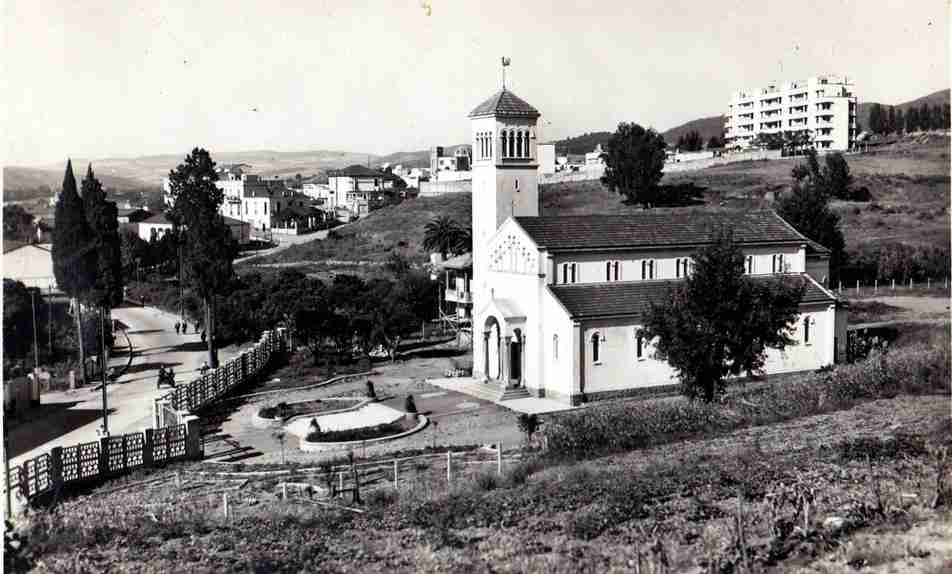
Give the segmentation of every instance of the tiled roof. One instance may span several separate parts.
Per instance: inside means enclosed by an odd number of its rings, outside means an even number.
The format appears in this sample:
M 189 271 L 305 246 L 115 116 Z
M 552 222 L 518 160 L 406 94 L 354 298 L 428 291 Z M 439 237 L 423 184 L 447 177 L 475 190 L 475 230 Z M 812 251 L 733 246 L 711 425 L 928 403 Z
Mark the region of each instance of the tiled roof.
M 718 228 L 723 224 L 733 227 L 735 241 L 742 243 L 807 243 L 807 239 L 795 230 L 772 211 L 726 211 L 644 210 L 636 213 L 618 215 L 515 217 L 518 223 L 539 247 L 552 251 L 672 247 L 677 246 L 697 246 L 711 243 Z
M 806 243 L 807 247 L 806 252 L 807 255 L 823 255 L 828 256 L 832 253 L 829 249 L 818 243 L 814 241 L 808 239 Z
M 469 115 L 469 117 L 489 116 L 537 118 L 541 115 L 536 109 L 513 93 L 504 88 L 495 94 L 475 108 Z
M 164 212 L 160 212 L 139 223 L 154 224 L 166 224 L 171 225 L 172 223 L 166 216 Z
M 566 285 L 551 285 L 547 287 L 566 309 L 573 318 L 593 318 L 615 316 L 632 316 L 639 319 L 648 312 L 652 303 L 660 303 L 669 291 L 678 285 L 677 281 L 665 280 L 659 281 L 622 282 Z M 807 288 L 800 303 L 834 301 L 836 299 L 806 275 L 790 276 L 791 277 L 802 277 L 807 280 Z
M 337 170 L 332 170 L 328 171 L 328 177 L 370 177 L 385 178 L 390 177 L 390 174 L 372 169 L 362 165 L 354 164 L 343 169 Z

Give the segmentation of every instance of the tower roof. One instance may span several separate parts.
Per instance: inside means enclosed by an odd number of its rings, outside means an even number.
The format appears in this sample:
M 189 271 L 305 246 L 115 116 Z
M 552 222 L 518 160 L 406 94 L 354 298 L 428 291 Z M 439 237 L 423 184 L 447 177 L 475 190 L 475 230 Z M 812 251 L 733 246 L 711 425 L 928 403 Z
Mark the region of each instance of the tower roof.
M 539 111 L 507 89 L 503 88 L 478 106 L 469 114 L 469 117 L 493 116 L 510 117 L 537 118 L 541 115 Z

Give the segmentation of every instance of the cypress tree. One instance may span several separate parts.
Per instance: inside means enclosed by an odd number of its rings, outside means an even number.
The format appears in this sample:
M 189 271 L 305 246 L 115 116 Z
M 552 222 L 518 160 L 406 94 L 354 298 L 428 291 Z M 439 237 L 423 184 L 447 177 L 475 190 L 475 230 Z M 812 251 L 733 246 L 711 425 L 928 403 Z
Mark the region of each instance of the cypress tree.
M 893 133 L 897 131 L 896 125 L 896 112 L 894 106 L 890 106 L 888 110 L 887 118 L 886 122 L 887 126 L 886 133 Z
M 876 135 L 882 133 L 882 112 L 880 104 L 874 103 L 871 107 L 868 121 L 869 125 L 869 130 Z
M 905 130 L 905 118 L 903 112 L 901 108 L 896 110 L 896 130 L 897 134 L 902 134 Z
M 912 105 L 907 111 L 906 122 L 906 131 L 909 133 L 913 132 L 918 131 L 919 127 L 919 116 L 918 109 Z
M 55 207 L 53 240 L 51 251 L 54 275 L 60 289 L 73 299 L 77 328 L 78 351 L 81 368 L 81 379 L 85 381 L 85 352 L 82 325 L 82 305 L 95 283 L 98 256 L 95 248 L 91 231 L 86 220 L 84 206 L 78 192 L 70 160 L 68 160 L 64 176 L 63 184 Z
M 938 104 L 934 104 L 932 108 L 931 113 L 931 129 L 936 130 L 943 129 L 942 112 L 942 108 Z
M 88 300 L 99 307 L 100 320 L 104 325 L 111 317 L 111 309 L 122 302 L 123 281 L 121 264 L 120 239 L 118 231 L 117 210 L 115 203 L 106 200 L 106 194 L 101 183 L 95 176 L 90 163 L 85 177 L 81 184 L 83 204 L 97 255 L 97 265 L 95 271 L 95 281 L 88 295 Z M 101 340 L 102 350 L 101 357 L 103 370 L 108 366 L 108 351 L 110 344 L 105 340 Z

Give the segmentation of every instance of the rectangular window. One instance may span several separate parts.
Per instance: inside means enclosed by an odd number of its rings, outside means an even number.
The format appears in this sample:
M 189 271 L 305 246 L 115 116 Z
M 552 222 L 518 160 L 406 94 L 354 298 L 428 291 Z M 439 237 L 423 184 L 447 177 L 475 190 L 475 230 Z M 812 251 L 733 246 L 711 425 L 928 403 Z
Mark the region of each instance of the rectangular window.
M 616 261 L 607 261 L 606 264 L 606 281 L 610 282 L 613 281 L 620 281 L 620 262 Z
M 643 358 L 644 344 L 644 339 L 641 334 L 636 332 L 636 358 L 640 360 Z
M 654 279 L 654 270 L 655 264 L 654 260 L 642 260 L 641 265 L 641 276 L 642 280 Z
M 576 283 L 577 279 L 576 274 L 576 263 L 562 263 L 562 283 L 567 284 Z
M 807 344 L 810 342 L 810 316 L 805 316 L 804 319 L 804 343 Z

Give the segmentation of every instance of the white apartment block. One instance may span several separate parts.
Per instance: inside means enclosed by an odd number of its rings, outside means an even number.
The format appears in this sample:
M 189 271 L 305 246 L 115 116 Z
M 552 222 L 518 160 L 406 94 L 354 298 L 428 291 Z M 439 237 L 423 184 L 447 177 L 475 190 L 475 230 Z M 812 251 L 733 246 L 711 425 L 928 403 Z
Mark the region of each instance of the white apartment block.
M 725 137 L 727 146 L 731 148 L 748 148 L 758 134 L 779 134 L 787 132 L 805 132 L 810 134 L 815 148 L 819 151 L 852 150 L 857 134 L 857 99 L 852 89 L 852 83 L 844 76 L 828 76 L 809 77 L 806 81 L 794 81 L 781 84 L 771 84 L 761 89 L 740 91 L 732 94 L 725 124 Z

